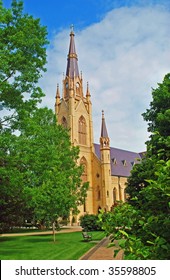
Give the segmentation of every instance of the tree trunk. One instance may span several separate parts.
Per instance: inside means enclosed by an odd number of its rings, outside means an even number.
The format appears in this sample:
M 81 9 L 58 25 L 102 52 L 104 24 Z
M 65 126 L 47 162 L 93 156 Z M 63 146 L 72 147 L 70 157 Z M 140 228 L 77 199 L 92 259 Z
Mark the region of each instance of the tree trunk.
M 53 233 L 53 240 L 55 244 L 55 220 L 52 225 Z

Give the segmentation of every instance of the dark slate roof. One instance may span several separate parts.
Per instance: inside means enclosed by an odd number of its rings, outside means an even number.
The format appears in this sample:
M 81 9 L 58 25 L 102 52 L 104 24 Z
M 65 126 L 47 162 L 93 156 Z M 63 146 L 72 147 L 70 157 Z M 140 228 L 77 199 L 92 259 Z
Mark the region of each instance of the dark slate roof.
M 70 43 L 68 57 L 66 73 L 66 77 L 67 76 L 71 78 L 78 77 L 79 75 L 78 64 L 78 60 L 75 47 L 74 37 L 74 33 L 73 30 L 70 34 Z
M 114 176 L 119 176 L 126 177 L 130 176 L 130 172 L 133 167 L 133 165 L 140 162 L 139 160 L 141 160 L 141 154 L 142 154 L 124 150 L 116 148 L 110 147 L 111 165 L 111 175 Z M 96 156 L 100 159 L 100 145 L 98 144 L 94 144 Z

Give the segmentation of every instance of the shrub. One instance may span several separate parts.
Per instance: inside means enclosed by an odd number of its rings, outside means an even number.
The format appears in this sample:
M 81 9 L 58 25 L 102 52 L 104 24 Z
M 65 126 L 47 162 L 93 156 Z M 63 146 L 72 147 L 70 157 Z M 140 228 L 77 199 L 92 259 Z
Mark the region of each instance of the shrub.
M 85 215 L 80 217 L 80 224 L 83 228 L 84 231 L 97 231 L 102 230 L 101 225 L 98 218 L 98 215 L 91 214 L 87 214 Z

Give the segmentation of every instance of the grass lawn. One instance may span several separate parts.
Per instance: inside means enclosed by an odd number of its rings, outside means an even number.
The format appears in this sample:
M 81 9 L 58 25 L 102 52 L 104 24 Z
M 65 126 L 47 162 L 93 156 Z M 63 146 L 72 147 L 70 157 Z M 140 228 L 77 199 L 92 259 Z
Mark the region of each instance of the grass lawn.
M 54 244 L 52 235 L 47 235 L 25 236 L 20 236 L 0 237 L 0 259 L 3 260 L 76 260 L 78 259 L 91 248 L 96 245 L 96 241 L 101 240 L 104 236 L 104 232 L 92 232 L 93 240 L 90 242 L 83 242 L 82 232 L 75 232 L 71 233 L 60 233 L 56 234 L 56 241 Z

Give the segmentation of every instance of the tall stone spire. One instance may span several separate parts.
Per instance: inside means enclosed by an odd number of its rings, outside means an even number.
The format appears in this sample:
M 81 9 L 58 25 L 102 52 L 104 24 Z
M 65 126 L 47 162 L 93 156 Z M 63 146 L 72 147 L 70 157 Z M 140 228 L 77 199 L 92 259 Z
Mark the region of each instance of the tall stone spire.
M 74 36 L 73 26 L 71 27 L 70 38 L 70 43 L 68 56 L 67 61 L 67 63 L 66 76 L 70 78 L 79 77 L 78 60 L 78 58 L 76 52 L 74 38 L 75 34 Z
M 102 109 L 102 120 L 101 133 L 101 137 L 104 138 L 109 138 L 108 135 L 105 121 L 104 112 Z

